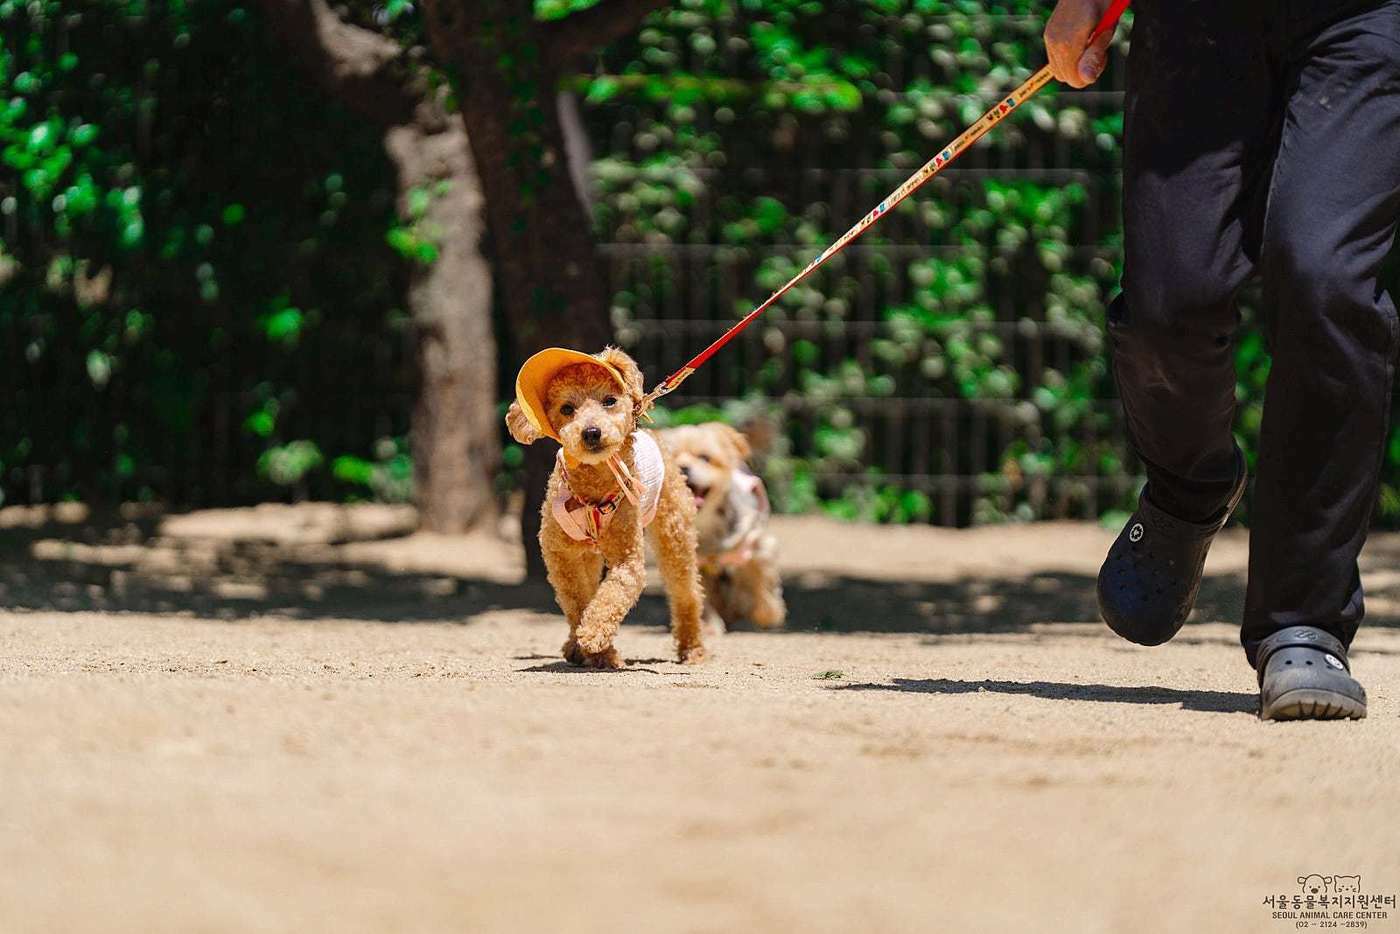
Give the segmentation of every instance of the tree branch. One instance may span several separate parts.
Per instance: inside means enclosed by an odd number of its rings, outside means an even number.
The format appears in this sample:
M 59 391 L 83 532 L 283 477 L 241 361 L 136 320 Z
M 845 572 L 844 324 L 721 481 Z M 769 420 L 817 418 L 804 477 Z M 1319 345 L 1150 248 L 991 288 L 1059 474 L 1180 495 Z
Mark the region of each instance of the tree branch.
M 577 58 L 602 47 L 633 32 L 644 18 L 655 11 L 668 5 L 672 0 L 602 0 L 594 6 L 543 25 L 541 31 L 544 59 L 556 70 L 563 69 Z
M 340 20 L 324 0 L 259 0 L 273 37 L 295 58 L 299 67 L 326 92 L 364 116 L 383 126 L 400 125 L 411 121 L 420 96 L 392 73 L 392 67 L 403 52 L 397 43 L 377 33 Z

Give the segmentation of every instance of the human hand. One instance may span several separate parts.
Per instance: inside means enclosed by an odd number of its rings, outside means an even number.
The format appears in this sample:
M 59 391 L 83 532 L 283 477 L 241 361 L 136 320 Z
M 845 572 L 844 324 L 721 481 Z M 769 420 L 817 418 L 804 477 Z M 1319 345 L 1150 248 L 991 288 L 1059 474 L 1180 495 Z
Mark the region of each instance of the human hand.
M 1113 37 L 1114 30 L 1110 29 L 1090 43 L 1090 38 L 1099 21 L 1110 5 L 1111 0 L 1059 0 L 1044 32 L 1044 39 L 1052 71 L 1056 79 L 1075 88 L 1082 88 L 1097 80 L 1106 66 L 1108 47 Z

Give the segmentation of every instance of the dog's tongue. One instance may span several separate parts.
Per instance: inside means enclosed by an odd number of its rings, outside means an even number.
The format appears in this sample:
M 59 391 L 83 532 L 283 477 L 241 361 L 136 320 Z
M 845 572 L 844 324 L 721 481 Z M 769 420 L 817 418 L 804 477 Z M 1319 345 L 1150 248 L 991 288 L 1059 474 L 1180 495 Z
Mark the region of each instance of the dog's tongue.
M 694 493 L 694 498 L 697 508 L 703 507 L 705 500 L 705 495 L 698 493 Z

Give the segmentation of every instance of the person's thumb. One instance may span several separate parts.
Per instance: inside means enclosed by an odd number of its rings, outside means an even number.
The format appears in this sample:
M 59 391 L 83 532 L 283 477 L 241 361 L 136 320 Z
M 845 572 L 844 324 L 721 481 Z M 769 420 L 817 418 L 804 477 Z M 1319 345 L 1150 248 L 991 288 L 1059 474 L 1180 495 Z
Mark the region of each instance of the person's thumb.
M 1078 68 L 1079 76 L 1086 84 L 1096 81 L 1105 69 L 1107 61 L 1107 49 L 1113 38 L 1113 31 L 1106 32 L 1089 45 L 1079 59 Z

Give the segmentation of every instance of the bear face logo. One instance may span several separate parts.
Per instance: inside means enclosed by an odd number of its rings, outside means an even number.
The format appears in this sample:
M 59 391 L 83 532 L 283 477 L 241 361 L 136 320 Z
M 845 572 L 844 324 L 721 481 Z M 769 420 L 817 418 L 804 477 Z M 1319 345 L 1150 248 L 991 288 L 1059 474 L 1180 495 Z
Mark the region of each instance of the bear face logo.
M 1332 877 L 1326 877 L 1316 874 L 1312 874 L 1304 876 L 1299 876 L 1297 880 L 1304 894 L 1313 895 L 1321 895 L 1326 893 Z
M 1338 894 L 1352 894 L 1361 892 L 1359 875 L 1350 876 L 1334 875 L 1331 879 L 1333 886 L 1333 891 Z

